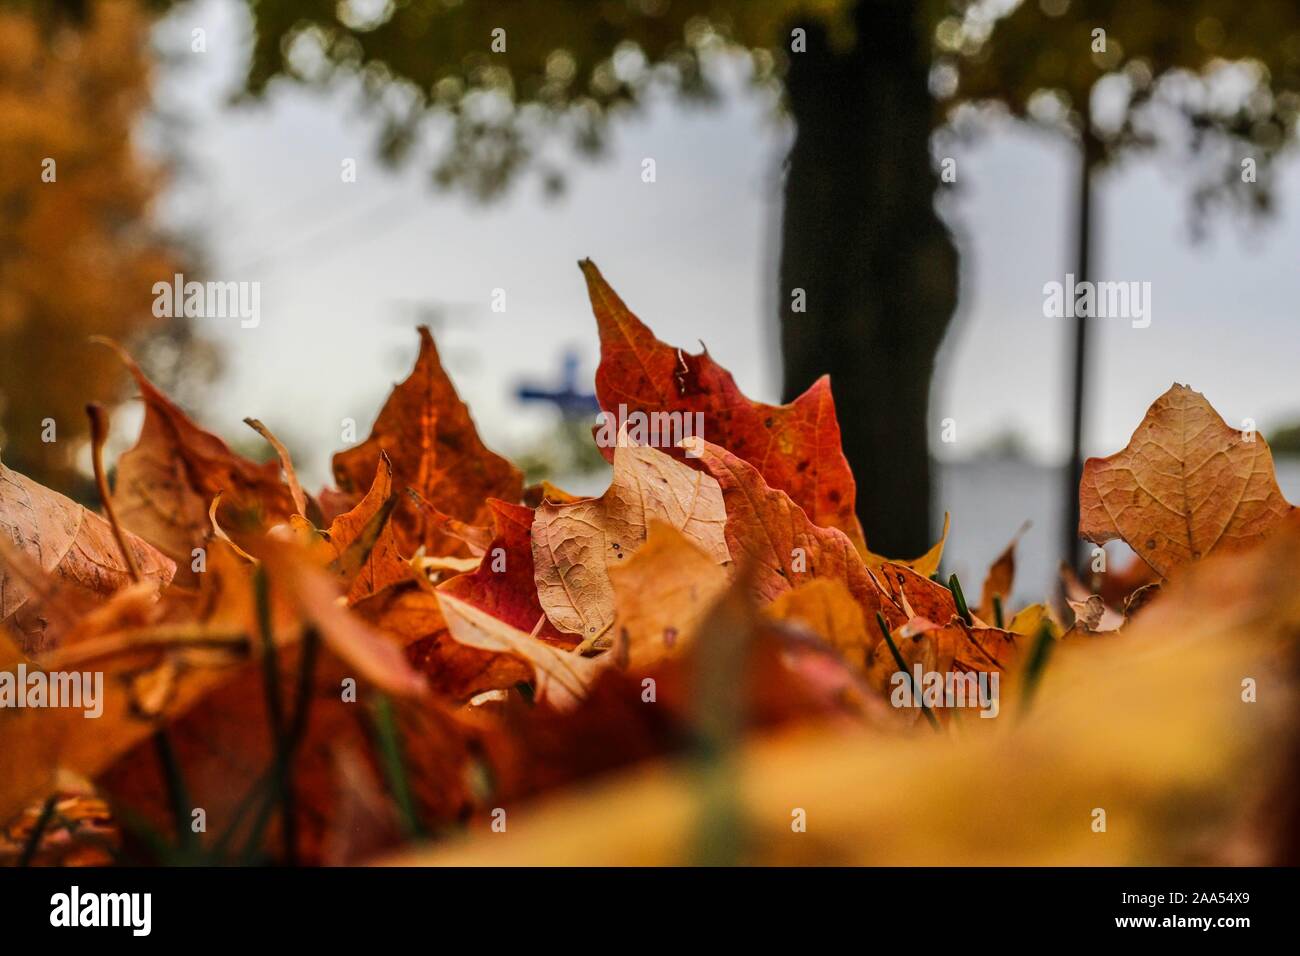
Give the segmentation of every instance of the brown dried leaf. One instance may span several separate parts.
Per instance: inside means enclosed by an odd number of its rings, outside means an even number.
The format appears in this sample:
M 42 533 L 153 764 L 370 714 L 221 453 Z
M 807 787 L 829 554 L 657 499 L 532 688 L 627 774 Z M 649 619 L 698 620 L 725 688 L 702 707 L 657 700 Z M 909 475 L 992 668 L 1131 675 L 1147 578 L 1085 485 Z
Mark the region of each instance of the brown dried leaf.
M 337 554 L 333 566 L 347 584 L 349 601 L 354 602 L 389 585 L 407 579 L 409 567 L 399 554 L 392 519 L 397 501 L 393 487 L 393 467 L 387 456 L 381 453 L 372 484 L 366 494 L 354 508 L 334 518 L 326 536 Z
M 147 410 L 138 443 L 119 458 L 112 497 L 115 511 L 123 526 L 148 541 L 177 563 L 177 582 L 192 586 L 196 577 L 191 569 L 192 549 L 203 546 L 209 535 L 209 504 L 220 495 L 222 499 L 222 526 L 238 534 L 246 527 L 265 529 L 287 520 L 298 511 L 289 488 L 281 481 L 279 462 L 259 464 L 233 453 L 222 440 L 197 426 L 147 378 L 128 354 L 115 343 L 102 340 L 116 351 L 137 383 Z
M 536 510 L 531 536 L 537 592 L 543 609 L 558 630 L 581 635 L 588 643 L 602 636 L 614 620 L 615 599 L 608 570 L 631 556 L 646 539 L 650 520 L 662 521 L 679 531 L 719 565 L 731 558 L 724 533 L 726 518 L 721 490 L 716 480 L 677 461 L 654 448 L 622 446 L 615 449 L 614 471 L 610 486 L 602 497 L 561 504 L 544 501 Z
M 0 552 L 0 624 L 8 623 L 26 652 L 34 655 L 52 649 L 56 642 L 92 604 L 131 583 L 130 573 L 108 521 L 61 495 L 0 464 L 0 533 L 6 549 Z M 129 531 L 125 536 L 141 575 L 159 584 L 171 581 L 176 567 L 169 558 Z
M 1011 596 L 1015 573 L 1015 550 L 1019 540 L 1030 525 L 1026 522 L 991 566 L 983 584 L 980 604 L 976 613 L 986 621 L 994 621 L 996 616 L 994 604 L 997 597 L 1004 605 L 1004 614 L 1006 611 L 1005 604 Z
M 1090 458 L 1085 464 L 1080 490 L 1080 535 L 1099 544 L 1120 537 L 1162 577 L 1217 550 L 1243 548 L 1264 539 L 1293 509 L 1279 491 L 1267 442 L 1255 434 L 1247 441 L 1241 432 L 1228 426 L 1201 394 L 1177 383 L 1153 403 L 1125 449 L 1106 458 Z
M 408 486 L 443 513 L 466 523 L 485 525 L 488 519 L 487 498 L 493 497 L 516 503 L 522 495 L 522 473 L 508 461 L 487 449 L 479 437 L 467 409 L 441 365 L 432 336 L 426 327 L 419 327 L 420 353 L 411 375 L 391 391 L 366 442 L 334 455 L 333 467 L 336 481 L 342 491 L 357 494 L 373 480 L 381 453 L 386 452 L 393 464 L 393 482 L 400 495 Z M 400 552 L 409 558 L 422 544 L 430 554 L 450 554 L 455 543 L 422 511 L 404 495 L 399 500 L 394 525 Z

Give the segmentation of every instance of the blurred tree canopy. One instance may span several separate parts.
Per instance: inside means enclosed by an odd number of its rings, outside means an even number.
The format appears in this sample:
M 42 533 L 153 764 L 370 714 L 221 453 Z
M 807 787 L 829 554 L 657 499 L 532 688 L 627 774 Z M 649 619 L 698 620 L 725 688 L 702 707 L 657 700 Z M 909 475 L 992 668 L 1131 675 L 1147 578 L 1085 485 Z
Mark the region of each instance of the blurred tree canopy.
M 1101 165 L 1137 151 L 1168 147 L 1171 162 L 1182 166 L 1188 151 L 1198 155 L 1202 175 L 1192 183 L 1197 203 L 1221 200 L 1254 209 L 1266 209 L 1272 194 L 1261 185 L 1271 159 L 1292 143 L 1300 110 L 1300 5 L 1293 0 L 1027 0 L 1001 18 L 987 1 L 958 3 L 935 27 L 935 85 L 948 115 L 957 117 L 968 104 L 995 102 L 1015 117 L 1090 141 L 1088 162 Z M 1254 160 L 1261 182 L 1242 175 L 1245 159 Z
M 383 117 L 382 149 L 389 159 L 401 159 L 416 141 L 431 116 L 451 120 L 452 133 L 434 171 L 439 183 L 465 185 L 483 197 L 497 193 L 526 167 L 540 174 L 550 187 L 561 184 L 568 155 L 546 149 L 557 142 L 587 154 L 599 151 L 608 118 L 636 108 L 653 82 L 665 83 L 690 100 L 707 101 L 715 95 L 701 61 L 709 52 L 728 47 L 749 50 L 755 84 L 778 83 L 789 46 L 789 27 L 803 15 L 835 25 L 842 44 L 852 42 L 845 14 L 852 0 L 766 0 L 762 3 L 710 0 L 496 0 L 248 0 L 256 31 L 247 77 L 247 92 L 260 96 L 278 76 L 319 84 L 339 73 L 359 75 L 373 106 Z
M 256 38 L 246 81 L 249 93 L 259 96 L 277 76 L 321 83 L 337 72 L 357 72 L 385 118 L 385 153 L 396 159 L 415 141 L 432 108 L 454 120 L 454 136 L 436 171 L 440 182 L 465 182 L 484 195 L 498 191 L 531 159 L 548 178 L 563 172 L 541 146 L 558 135 L 587 152 L 598 148 L 603 121 L 637 105 L 652 81 L 665 80 L 688 98 L 707 100 L 713 95 L 700 59 L 723 47 L 748 51 L 758 84 L 780 84 L 789 74 L 795 27 L 815 21 L 827 30 L 837 53 L 866 40 L 856 29 L 856 9 L 886 17 L 892 4 L 879 0 L 770 0 L 555 0 L 548 2 L 449 0 L 251 0 Z M 1181 118 L 1197 149 L 1216 137 L 1236 154 L 1266 161 L 1293 136 L 1300 99 L 1300 4 L 1285 0 L 927 0 L 913 5 L 925 20 L 921 41 L 932 48 L 933 86 L 945 120 L 968 104 L 996 102 L 1016 117 L 1078 134 L 1085 120 L 1109 159 L 1126 148 L 1166 145 L 1179 133 L 1164 120 Z M 1216 190 L 1256 205 L 1268 202 L 1267 190 L 1244 189 L 1235 161 L 1197 195 L 1206 199 Z M 1094 91 L 1100 88 L 1111 95 L 1094 111 Z
M 131 136 L 149 101 L 148 17 L 133 0 L 97 0 L 83 22 L 48 17 L 25 4 L 0 7 L 0 166 L 6 173 L 0 181 L 0 452 L 7 464 L 50 484 L 73 490 L 78 481 L 74 460 L 88 433 L 84 403 L 119 399 L 124 385 L 121 364 L 108 350 L 87 342 L 93 333 L 130 341 L 147 332 L 162 333 L 154 352 L 165 361 L 187 345 L 190 332 L 183 321 L 152 318 L 152 284 L 178 270 L 179 252 L 152 227 L 148 211 L 163 182 L 160 170 L 143 159 Z

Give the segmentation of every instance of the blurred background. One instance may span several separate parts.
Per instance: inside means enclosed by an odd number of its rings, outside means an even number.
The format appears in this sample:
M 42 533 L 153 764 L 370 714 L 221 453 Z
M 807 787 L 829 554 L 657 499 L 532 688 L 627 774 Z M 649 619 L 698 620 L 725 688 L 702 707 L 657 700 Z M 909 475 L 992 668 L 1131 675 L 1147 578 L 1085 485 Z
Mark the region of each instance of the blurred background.
M 1018 585 L 1026 600 L 1050 590 L 1058 559 L 1070 558 L 1078 458 L 1121 449 L 1150 403 L 1176 380 L 1202 391 L 1234 427 L 1250 419 L 1283 455 L 1299 455 L 1300 165 L 1293 150 L 1300 99 L 1300 7 L 1292 0 L 912 0 L 0 0 L 0 453 L 5 463 L 67 493 L 86 495 L 85 401 L 127 398 L 122 369 L 85 337 L 98 332 L 129 342 L 155 377 L 202 423 L 254 456 L 264 444 L 240 422 L 256 415 L 285 439 L 310 486 L 324 484 L 347 419 L 364 436 L 389 389 L 415 361 L 415 325 L 427 324 L 487 443 L 572 492 L 600 492 L 606 475 L 585 441 L 598 340 L 576 260 L 590 255 L 631 308 L 667 343 L 712 353 L 752 398 L 782 402 L 829 372 L 871 548 L 900 558 L 922 552 L 953 513 L 946 568 L 975 580 L 1025 521 Z M 261 320 L 155 318 L 152 285 L 173 277 L 260 284 Z M 1044 285 L 1067 278 L 1151 283 L 1150 322 L 1046 317 Z M 115 450 L 133 442 L 141 413 L 128 402 L 115 417 Z M 1300 499 L 1300 458 L 1280 458 L 1279 479 L 1289 498 Z

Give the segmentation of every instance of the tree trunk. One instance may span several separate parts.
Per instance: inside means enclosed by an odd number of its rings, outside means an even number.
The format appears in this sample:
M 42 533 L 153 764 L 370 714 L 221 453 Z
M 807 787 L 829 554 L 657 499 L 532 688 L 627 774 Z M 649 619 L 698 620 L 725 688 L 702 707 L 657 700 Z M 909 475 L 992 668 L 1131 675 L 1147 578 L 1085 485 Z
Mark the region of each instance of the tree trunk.
M 785 400 L 791 400 L 822 374 L 830 373 L 847 457 L 857 479 L 857 510 L 872 550 L 890 556 L 911 558 L 932 544 L 930 463 L 927 436 L 929 395 L 935 355 L 954 309 L 957 289 L 957 256 L 952 242 L 933 205 L 938 182 L 928 145 L 935 112 L 928 89 L 928 42 L 917 6 L 909 0 L 876 1 L 857 6 L 857 43 L 848 50 L 833 49 L 821 28 L 807 23 L 807 52 L 792 52 L 787 88 L 797 132 L 787 163 L 780 277 Z M 806 311 L 797 311 L 796 289 L 805 292 Z

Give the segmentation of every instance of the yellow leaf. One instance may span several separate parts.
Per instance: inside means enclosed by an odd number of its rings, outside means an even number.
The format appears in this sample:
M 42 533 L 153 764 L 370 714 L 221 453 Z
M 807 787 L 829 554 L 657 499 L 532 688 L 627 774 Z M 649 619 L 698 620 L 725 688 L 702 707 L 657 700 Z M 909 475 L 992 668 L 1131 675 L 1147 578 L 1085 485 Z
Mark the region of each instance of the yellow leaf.
M 610 568 L 609 574 L 614 593 L 616 637 L 615 657 L 623 667 L 643 668 L 675 655 L 692 640 L 698 623 L 727 584 L 727 575 L 723 568 L 672 526 L 653 519 L 646 541 L 631 558 Z
M 879 641 L 879 635 L 869 631 L 862 608 L 842 582 L 827 577 L 807 582 L 781 595 L 764 610 L 764 615 L 774 620 L 800 624 L 835 648 L 848 663 L 860 670 L 865 670 L 868 650 Z M 876 627 L 874 620 L 869 626 Z

